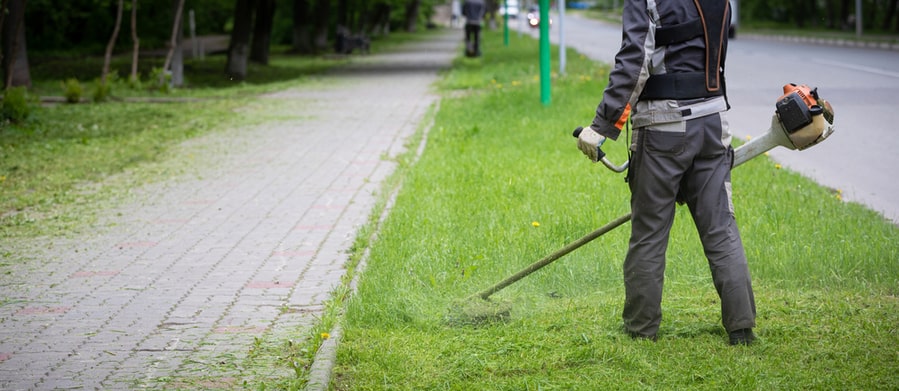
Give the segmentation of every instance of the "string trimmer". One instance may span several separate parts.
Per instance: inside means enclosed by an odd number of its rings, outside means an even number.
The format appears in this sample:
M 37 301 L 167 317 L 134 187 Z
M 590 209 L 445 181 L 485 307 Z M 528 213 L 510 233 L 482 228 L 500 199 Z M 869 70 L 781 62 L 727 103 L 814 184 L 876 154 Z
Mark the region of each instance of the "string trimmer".
M 792 150 L 803 150 L 815 145 L 829 137 L 834 132 L 833 119 L 833 110 L 830 104 L 818 95 L 817 88 L 813 89 L 805 85 L 788 84 L 784 86 L 784 95 L 777 100 L 775 113 L 772 118 L 770 128 L 760 137 L 755 138 L 735 149 L 734 168 L 775 147 L 782 146 Z M 469 297 L 469 300 L 477 298 L 487 300 L 489 296 L 512 284 L 623 224 L 631 219 L 631 212 L 614 220 L 592 232 L 572 242 L 492 286 Z M 620 165 L 612 164 L 600 149 L 598 160 L 609 169 L 616 172 L 623 172 L 627 167 L 629 162 Z M 578 127 L 573 133 L 577 138 L 582 128 Z

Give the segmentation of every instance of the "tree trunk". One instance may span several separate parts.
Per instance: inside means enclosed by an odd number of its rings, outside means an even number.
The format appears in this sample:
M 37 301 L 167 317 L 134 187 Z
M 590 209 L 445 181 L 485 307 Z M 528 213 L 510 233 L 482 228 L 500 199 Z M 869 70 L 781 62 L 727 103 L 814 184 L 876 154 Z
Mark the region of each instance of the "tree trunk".
M 805 27 L 805 20 L 809 13 L 806 9 L 806 4 L 802 1 L 798 1 L 792 6 L 793 15 L 796 21 L 797 27 L 801 29 Z
M 889 30 L 893 22 L 894 17 L 896 14 L 897 4 L 899 4 L 899 0 L 890 1 L 883 21 L 882 28 L 885 32 Z
M 840 28 L 844 30 L 854 28 L 854 25 L 850 24 L 850 16 L 854 11 L 854 6 L 850 0 L 841 0 L 841 10 L 840 14 L 841 16 L 840 24 Z
M 4 20 L 3 28 L 2 49 L 3 54 L 2 61 L 2 69 L 4 76 L 4 88 L 20 86 L 31 87 L 31 82 L 29 65 L 27 55 L 26 39 L 24 17 L 26 4 L 26 0 L 9 0 L 7 3 L 8 18 Z
M 831 29 L 839 27 L 836 21 L 836 14 L 835 9 L 834 0 L 826 0 L 825 5 L 825 9 L 827 17 L 826 27 Z
M 375 35 L 388 35 L 390 31 L 390 15 L 391 9 L 389 4 L 383 1 L 377 3 L 374 8 L 373 17 L 374 20 L 371 23 Z
M 316 51 L 320 51 L 327 50 L 328 46 L 328 29 L 329 25 L 328 23 L 330 15 L 330 0 L 317 0 L 315 7 L 314 43 Z
M 252 0 L 236 0 L 234 23 L 228 51 L 228 56 L 225 70 L 226 74 L 234 79 L 243 80 L 246 78 L 249 52 L 249 47 L 254 6 Z
M 816 27 L 820 26 L 820 20 L 819 16 L 820 12 L 818 5 L 818 0 L 806 0 L 809 11 L 809 20 L 811 21 L 811 25 Z
M 371 8 L 368 2 L 361 4 L 354 11 L 350 23 L 351 29 L 359 34 L 367 35 L 369 27 L 368 22 Z
M 343 26 L 350 29 L 349 18 L 349 13 L 348 0 L 337 0 L 337 9 L 336 20 L 337 26 Z
M 406 32 L 415 32 L 416 30 L 421 0 L 407 0 L 406 6 L 405 21 Z
M 137 0 L 132 0 L 131 25 L 131 36 L 133 43 L 132 65 L 131 68 L 130 81 L 135 82 L 139 80 L 138 70 L 139 48 L 139 40 L 137 32 Z
M 169 69 L 173 58 L 177 53 L 179 69 L 181 65 L 181 56 L 182 52 L 180 46 L 182 31 L 182 20 L 183 8 L 185 0 L 174 0 L 176 2 L 172 32 L 169 44 L 169 49 L 162 69 L 164 72 Z M 173 84 L 177 86 L 181 85 L 180 81 L 180 77 L 176 77 L 176 69 L 173 69 Z M 180 74 L 180 69 L 177 70 Z
M 268 65 L 269 60 L 271 37 L 275 7 L 275 0 L 257 0 L 256 16 L 253 30 L 250 60 L 263 65 Z
M 112 54 L 120 30 L 124 5 L 124 0 L 118 0 L 115 25 L 111 36 L 106 48 L 101 76 L 101 84 L 106 85 L 107 81 L 107 77 L 109 73 Z
M 877 24 L 876 22 L 881 11 L 879 5 L 880 7 L 880 1 L 872 1 L 874 2 L 864 3 L 862 7 L 867 7 L 862 11 L 867 13 L 863 19 L 863 27 L 865 30 L 874 29 Z
M 7 12 L 8 0 L 0 0 L 0 39 L 2 39 L 5 30 L 3 30 L 4 23 Z M 0 62 L 5 56 L 1 47 L 0 48 Z M 0 42 L 0 45 L 5 44 L 5 42 Z
M 293 5 L 293 52 L 304 54 L 308 54 L 314 51 L 312 43 L 311 27 L 311 21 L 310 4 L 309 0 L 294 0 Z
M 896 15 L 896 32 L 899 33 L 899 12 L 897 12 Z

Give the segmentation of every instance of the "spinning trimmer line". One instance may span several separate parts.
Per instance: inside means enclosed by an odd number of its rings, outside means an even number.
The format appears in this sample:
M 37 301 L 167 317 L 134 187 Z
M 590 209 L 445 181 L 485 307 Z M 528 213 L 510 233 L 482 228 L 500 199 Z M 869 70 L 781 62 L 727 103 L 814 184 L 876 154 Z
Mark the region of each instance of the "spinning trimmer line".
M 784 93 L 776 102 L 776 109 L 771 121 L 771 126 L 763 135 L 757 137 L 735 149 L 734 154 L 734 168 L 778 146 L 782 146 L 792 150 L 803 150 L 815 145 L 829 137 L 834 132 L 833 117 L 833 110 L 830 103 L 819 97 L 817 90 L 804 85 L 788 84 L 783 87 Z M 492 286 L 471 296 L 467 300 L 481 299 L 486 301 L 490 296 L 601 236 L 629 221 L 632 215 L 628 213 L 572 242 Z M 627 168 L 629 161 L 619 166 L 611 163 L 600 149 L 598 161 L 614 172 L 623 172 Z M 504 318 L 508 317 L 508 310 L 493 310 L 491 314 Z M 578 127 L 574 132 L 574 137 L 578 136 L 582 128 Z

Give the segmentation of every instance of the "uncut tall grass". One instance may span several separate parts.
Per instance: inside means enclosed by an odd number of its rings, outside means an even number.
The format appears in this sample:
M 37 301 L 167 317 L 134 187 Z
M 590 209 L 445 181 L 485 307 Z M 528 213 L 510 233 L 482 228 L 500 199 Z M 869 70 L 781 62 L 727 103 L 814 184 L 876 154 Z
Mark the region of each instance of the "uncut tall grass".
M 624 178 L 588 161 L 577 149 L 570 131 L 592 120 L 609 68 L 569 51 L 566 75 L 553 74 L 551 105 L 540 104 L 537 41 L 513 35 L 508 47 L 503 46 L 501 32 L 486 32 L 483 59 L 459 59 L 438 85 L 444 95 L 420 158 L 403 179 L 404 184 L 372 247 L 357 293 L 348 304 L 334 385 L 337 389 L 839 389 L 896 389 L 899 385 L 899 229 L 871 211 L 839 199 L 838 193 L 781 168 L 765 157 L 758 157 L 733 171 L 734 201 L 757 296 L 759 343 L 749 347 L 729 347 L 720 321 L 719 304 L 695 229 L 685 206 L 678 209 L 669 247 L 663 306 L 664 316 L 658 343 L 630 340 L 619 329 L 623 296 L 621 264 L 628 245 L 629 223 L 494 295 L 493 299 L 512 304 L 511 320 L 479 327 L 457 325 L 445 322 L 460 300 L 492 284 L 628 211 L 630 198 Z M 603 147 L 614 162 L 627 160 L 625 135 Z M 766 129 L 770 118 L 758 118 L 758 134 Z

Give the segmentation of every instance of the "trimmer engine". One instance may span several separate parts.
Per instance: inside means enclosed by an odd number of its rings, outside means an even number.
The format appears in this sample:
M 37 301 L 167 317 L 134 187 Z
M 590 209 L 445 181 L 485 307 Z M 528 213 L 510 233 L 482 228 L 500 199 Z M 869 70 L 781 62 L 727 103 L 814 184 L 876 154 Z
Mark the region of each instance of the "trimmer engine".
M 803 150 L 822 141 L 832 132 L 832 127 L 834 114 L 831 105 L 826 101 L 820 98 L 816 88 L 812 89 L 806 85 L 798 85 L 790 83 L 783 87 L 784 93 L 776 102 L 776 116 L 790 140 L 793 149 Z

